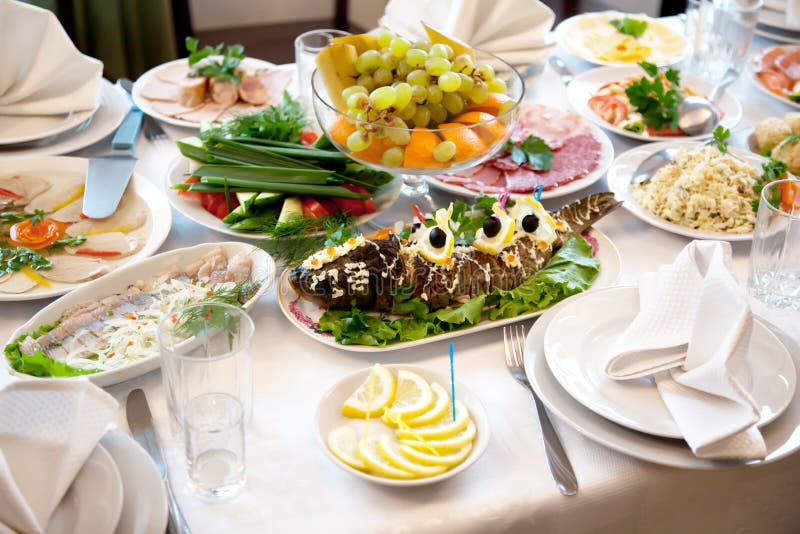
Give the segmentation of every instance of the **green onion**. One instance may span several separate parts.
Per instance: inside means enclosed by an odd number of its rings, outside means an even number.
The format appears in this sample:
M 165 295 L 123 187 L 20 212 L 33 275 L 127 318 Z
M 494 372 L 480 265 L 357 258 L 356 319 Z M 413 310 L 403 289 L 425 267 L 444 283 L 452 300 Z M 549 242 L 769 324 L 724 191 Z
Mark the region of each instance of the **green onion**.
M 220 186 L 221 191 L 226 179 L 230 187 L 230 191 L 235 192 L 244 188 L 252 188 L 253 192 L 260 191 L 266 191 L 284 193 L 291 193 L 307 195 L 329 196 L 336 197 L 356 199 L 364 199 L 371 198 L 372 195 L 355 193 L 341 186 L 312 184 L 291 182 L 270 182 L 259 180 L 250 180 L 234 178 L 206 177 L 202 177 L 201 182 L 205 184 L 212 184 Z

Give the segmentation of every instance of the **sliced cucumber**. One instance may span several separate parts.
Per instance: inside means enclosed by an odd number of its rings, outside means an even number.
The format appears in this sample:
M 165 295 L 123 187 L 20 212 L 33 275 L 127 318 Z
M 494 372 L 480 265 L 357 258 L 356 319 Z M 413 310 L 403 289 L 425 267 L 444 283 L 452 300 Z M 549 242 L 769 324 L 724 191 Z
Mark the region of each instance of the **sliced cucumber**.
M 253 201 L 253 205 L 260 208 L 278 205 L 280 201 L 284 198 L 283 194 L 275 192 L 261 192 Z
M 285 199 L 279 216 L 277 224 L 279 225 L 290 220 L 292 218 L 298 216 L 302 216 L 302 202 L 299 196 L 292 196 Z

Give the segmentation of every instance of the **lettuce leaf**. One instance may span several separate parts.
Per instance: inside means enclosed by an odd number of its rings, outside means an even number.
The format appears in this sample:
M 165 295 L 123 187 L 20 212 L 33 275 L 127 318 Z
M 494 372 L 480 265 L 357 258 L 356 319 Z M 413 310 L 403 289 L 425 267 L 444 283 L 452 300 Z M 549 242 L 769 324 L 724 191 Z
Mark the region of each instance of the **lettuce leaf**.
M 583 237 L 573 237 L 564 244 L 546 266 L 518 287 L 508 291 L 496 290 L 490 295 L 480 295 L 457 307 L 429 311 L 426 303 L 400 290 L 396 296 L 393 313 L 406 315 L 392 320 L 384 315 L 366 313 L 353 305 L 350 310 L 326 310 L 318 321 L 320 330 L 331 333 L 339 344 L 382 346 L 392 343 L 417 340 L 476 324 L 482 320 L 509 318 L 545 308 L 572 295 L 586 290 L 599 272 L 599 263 L 592 255 L 592 246 Z
M 583 237 L 578 236 L 571 238 L 563 245 L 546 266 L 521 285 L 511 290 L 494 290 L 488 303 L 492 308 L 489 313 L 489 318 L 493 320 L 513 317 L 545 308 L 568 297 L 586 290 L 599 273 L 600 267 L 599 263 L 592 255 L 592 247 Z
M 18 372 L 37 377 L 71 377 L 92 374 L 99 371 L 90 369 L 79 369 L 48 357 L 41 349 L 37 349 L 33 354 L 24 354 L 18 345 L 30 335 L 35 339 L 55 328 L 60 323 L 40 325 L 33 333 L 23 334 L 5 347 L 4 353 L 12 369 Z

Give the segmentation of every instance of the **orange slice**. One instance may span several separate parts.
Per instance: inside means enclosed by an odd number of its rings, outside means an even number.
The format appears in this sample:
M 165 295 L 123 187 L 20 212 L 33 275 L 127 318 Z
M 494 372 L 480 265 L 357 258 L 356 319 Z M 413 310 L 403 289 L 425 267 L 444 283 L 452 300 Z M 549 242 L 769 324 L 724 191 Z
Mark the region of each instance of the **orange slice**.
M 407 167 L 428 168 L 446 168 L 450 163 L 436 161 L 433 156 L 433 149 L 442 141 L 439 137 L 429 129 L 421 127 L 415 127 L 410 137 L 410 140 L 406 147 L 403 166 Z
M 348 136 L 355 131 L 355 126 L 349 122 L 345 117 L 340 115 L 332 125 L 328 128 L 328 134 L 332 140 L 341 145 L 346 145 Z
M 491 145 L 501 139 L 506 135 L 506 127 L 502 122 L 495 120 L 495 116 L 489 113 L 478 111 L 469 111 L 453 119 L 452 122 L 466 124 L 475 124 L 487 121 L 491 121 L 474 127 L 473 129 L 487 145 Z
M 488 146 L 473 129 L 464 127 L 464 124 L 454 123 L 444 123 L 437 126 L 442 130 L 441 133 L 445 139 L 454 143 L 457 149 L 453 161 L 458 162 L 463 161 L 474 157 L 484 153 L 488 150 Z
M 488 113 L 495 116 L 499 114 L 500 106 L 512 98 L 500 93 L 489 93 L 487 98 L 482 104 L 476 104 L 470 100 L 467 107 L 471 111 L 476 111 Z

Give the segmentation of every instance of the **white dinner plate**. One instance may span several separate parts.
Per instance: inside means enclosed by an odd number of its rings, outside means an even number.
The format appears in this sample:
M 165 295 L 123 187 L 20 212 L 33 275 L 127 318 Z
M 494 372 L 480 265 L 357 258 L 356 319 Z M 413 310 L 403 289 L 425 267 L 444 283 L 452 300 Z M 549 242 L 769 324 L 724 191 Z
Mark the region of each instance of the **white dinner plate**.
M 14 145 L 0 146 L 0 159 L 65 154 L 76 151 L 98 142 L 112 133 L 118 128 L 130 108 L 130 100 L 123 90 L 103 78 L 101 85 L 100 105 L 96 113 L 83 124 L 54 136 L 34 142 Z
M 754 30 L 754 33 L 762 37 L 782 43 L 791 44 L 800 44 L 800 34 L 793 33 L 763 25 L 757 24 Z
M 232 230 L 230 226 L 206 210 L 199 201 L 192 200 L 178 194 L 178 190 L 173 189 L 172 185 L 184 183 L 189 174 L 191 160 L 179 155 L 170 165 L 165 177 L 164 190 L 169 203 L 180 213 L 197 224 L 218 232 L 240 238 L 259 240 L 270 238 L 270 235 L 260 232 L 249 232 Z M 396 177 L 388 183 L 380 187 L 376 192 L 374 197 L 376 208 L 376 212 L 356 218 L 355 224 L 360 225 L 364 224 L 388 210 L 398 197 L 402 186 L 402 180 Z
M 454 477 L 474 464 L 486 450 L 490 437 L 489 421 L 485 409 L 477 396 L 460 382 L 455 381 L 456 398 L 466 406 L 477 431 L 472 450 L 462 463 L 436 476 L 414 479 L 392 479 L 365 473 L 349 466 L 340 460 L 331 452 L 326 443 L 328 433 L 342 426 L 351 426 L 362 436 L 365 431 L 365 420 L 345 417 L 341 413 L 343 403 L 369 376 L 371 366 L 355 372 L 341 379 L 324 394 L 318 405 L 316 416 L 318 431 L 318 441 L 326 456 L 339 467 L 357 477 L 381 485 L 404 487 L 430 485 Z M 396 378 L 399 370 L 407 370 L 418 374 L 429 383 L 436 382 L 448 390 L 450 383 L 449 375 L 432 372 L 422 367 L 399 364 L 384 364 Z M 372 419 L 366 429 L 377 437 L 384 433 L 393 434 L 394 430 L 385 425 L 378 419 Z
M 542 192 L 541 199 L 545 200 L 571 194 L 584 189 L 592 185 L 602 178 L 614 160 L 614 150 L 613 145 L 607 135 L 599 128 L 593 124 L 587 124 L 591 134 L 601 143 L 600 156 L 596 168 L 585 176 L 554 188 Z M 424 176 L 424 178 L 431 186 L 458 196 L 473 198 L 481 194 L 465 187 L 453 184 L 449 184 L 438 179 L 434 176 Z M 516 198 L 529 195 L 533 193 L 509 193 L 510 198 Z
M 162 533 L 166 530 L 168 513 L 166 489 L 162 478 L 155 464 L 145 450 L 129 436 L 117 429 L 110 429 L 101 440 L 101 443 L 114 460 L 120 475 L 123 493 L 121 514 L 115 532 L 119 534 L 139 534 Z M 96 494 L 95 500 L 100 500 Z
M 698 145 L 689 141 L 672 141 L 647 144 L 638 146 L 619 155 L 607 173 L 607 183 L 609 188 L 619 200 L 623 201 L 623 207 L 636 217 L 651 225 L 675 234 L 697 239 L 714 239 L 734 242 L 752 240 L 753 233 L 739 234 L 698 230 L 670 222 L 644 209 L 633 197 L 630 190 L 630 182 L 638 167 L 646 158 L 664 148 L 684 146 L 689 147 Z M 749 151 L 729 147 L 729 151 L 759 169 L 766 159 Z
M 92 118 L 101 105 L 101 99 L 98 94 L 94 108 L 89 110 L 75 111 L 66 113 L 49 115 L 8 115 L 0 114 L 0 145 L 10 145 L 41 140 L 75 128 Z
M 794 102 L 788 98 L 774 93 L 771 91 L 762 83 L 757 74 L 760 54 L 756 54 L 751 56 L 747 63 L 746 69 L 750 79 L 757 89 L 771 98 L 789 106 L 800 109 L 800 103 Z M 787 49 L 791 49 L 791 47 L 786 47 Z
M 243 304 L 245 311 L 253 306 L 272 284 L 275 274 L 275 265 L 272 257 L 263 250 L 246 243 L 234 242 L 214 242 L 168 251 L 119 268 L 104 276 L 83 285 L 45 307 L 13 332 L 6 344 L 10 343 L 23 334 L 34 331 L 39 325 L 54 323 L 67 310 L 79 304 L 101 299 L 122 292 L 136 282 L 158 276 L 180 265 L 188 265 L 210 252 L 217 247 L 221 247 L 229 258 L 238 252 L 248 252 L 252 261 L 251 281 L 261 281 L 261 285 L 253 297 Z M 153 355 L 133 362 L 118 368 L 85 375 L 88 379 L 99 386 L 104 387 L 119 383 L 139 376 L 159 367 L 159 356 L 157 347 Z M 7 358 L 2 357 L 2 365 L 15 375 L 26 378 L 32 378 L 10 369 Z
M 134 172 L 131 182 L 132 192 L 143 200 L 149 211 L 145 229 L 148 233 L 148 237 L 140 250 L 134 254 L 117 260 L 106 260 L 116 269 L 124 265 L 134 264 L 155 253 L 167 238 L 172 222 L 172 215 L 169 205 L 161 191 L 148 179 Z M 4 176 L 16 173 L 36 173 L 51 177 L 73 175 L 85 176 L 89 162 L 86 158 L 66 157 L 37 157 L 35 158 L 14 159 L 4 162 L 0 171 Z M 50 281 L 50 287 L 37 286 L 24 293 L 0 293 L 0 302 L 32 300 L 55 297 L 69 292 L 89 282 L 73 284 Z
M 544 349 L 549 368 L 564 389 L 582 404 L 599 415 L 634 430 L 662 437 L 681 439 L 682 434 L 663 402 L 653 381 L 649 377 L 622 381 L 612 379 L 606 376 L 605 369 L 615 344 L 639 312 L 639 296 L 637 287 L 616 287 L 584 294 L 566 303 L 551 320 L 545 334 Z M 796 384 L 796 373 L 788 350 L 772 332 L 759 321 L 755 321 L 753 333 L 745 363 L 736 377 L 760 407 L 761 418 L 758 425 L 763 426 L 771 422 L 786 410 L 794 395 Z
M 605 121 L 589 108 L 588 102 L 590 98 L 594 96 L 601 87 L 608 83 L 620 81 L 631 76 L 645 76 L 644 71 L 638 66 L 628 66 L 602 67 L 586 71 L 578 75 L 567 87 L 567 97 L 574 110 L 603 129 L 637 140 L 651 142 L 658 141 L 693 140 L 711 137 L 711 132 L 705 135 L 680 137 L 670 136 L 650 136 L 637 133 L 615 126 Z M 724 115 L 720 124 L 731 131 L 738 124 L 742 117 L 742 108 L 739 102 L 730 92 L 725 91 L 718 101 L 718 105 Z M 691 86 L 702 94 L 709 95 L 715 85 L 702 78 L 680 71 L 681 84 L 687 84 Z
M 702 459 L 695 456 L 684 441 L 656 437 L 621 426 L 596 414 L 574 399 L 558 382 L 548 367 L 544 352 L 544 337 L 551 320 L 571 300 L 567 300 L 557 307 L 549 310 L 535 322 L 527 337 L 525 349 L 525 369 L 531 385 L 551 413 L 586 437 L 609 448 L 636 458 L 657 464 L 687 469 L 719 469 L 761 465 L 779 460 L 800 449 L 800 404 L 795 397 L 781 417 L 761 430 L 767 446 L 767 454 L 764 460 L 738 461 L 725 461 Z M 792 354 L 795 369 L 800 368 L 800 346 L 787 335 L 775 332 Z
M 779 6 L 773 6 L 773 8 L 761 9 L 758 14 L 758 23 L 767 26 L 781 30 L 793 32 L 797 32 L 800 37 L 800 26 L 789 24 L 786 19 L 786 6 L 784 2 L 784 6 L 782 10 L 773 9 Z
M 419 340 L 394 343 L 381 347 L 358 345 L 342 345 L 336 342 L 331 335 L 320 331 L 318 322 L 324 310 L 317 305 L 300 297 L 288 282 L 289 269 L 285 269 L 280 278 L 277 287 L 278 304 L 282 312 L 293 325 L 306 335 L 323 344 L 343 350 L 354 352 L 385 352 L 421 346 L 430 343 L 451 339 L 537 317 L 543 313 L 541 310 L 506 319 L 484 320 L 475 325 L 442 334 L 427 337 Z M 608 237 L 593 227 L 589 234 L 598 242 L 597 258 L 600 263 L 600 272 L 589 290 L 613 286 L 618 280 L 621 270 L 621 258 L 616 247 Z
M 582 50 L 574 44 L 570 35 L 579 30 L 577 26 L 583 18 L 596 16 L 602 13 L 583 13 L 567 18 L 556 26 L 555 33 L 559 44 L 572 54 L 589 63 L 600 66 L 607 66 L 630 65 L 637 62 L 617 62 L 601 60 L 587 50 Z M 686 41 L 683 35 L 683 25 L 677 17 L 652 18 L 644 14 L 635 14 L 620 12 L 616 12 L 616 18 L 633 17 L 639 20 L 645 20 L 649 22 L 657 22 L 663 24 L 684 41 L 684 46 L 681 53 L 677 54 L 668 61 L 656 63 L 660 66 L 674 65 L 680 62 L 691 54 L 691 48 Z
M 115 531 L 118 524 L 123 506 L 123 486 L 119 470 L 111 455 L 99 443 L 91 453 L 50 518 L 45 530 L 45 534 L 69 534 L 83 532 L 91 532 L 101 534 L 109 534 Z
M 202 124 L 199 122 L 186 120 L 162 114 L 157 111 L 153 106 L 152 101 L 145 98 L 140 94 L 142 90 L 151 79 L 155 77 L 156 73 L 160 70 L 175 64 L 186 64 L 187 60 L 184 58 L 171 61 L 157 66 L 149 70 L 140 76 L 136 81 L 132 89 L 132 98 L 137 107 L 147 114 L 161 121 L 177 126 L 195 129 L 199 129 Z M 253 58 L 245 57 L 240 64 L 242 68 L 246 70 L 267 69 L 287 69 L 291 70 L 295 69 L 294 64 L 277 66 L 273 63 Z M 292 87 L 297 85 L 291 82 L 288 87 L 290 94 Z

